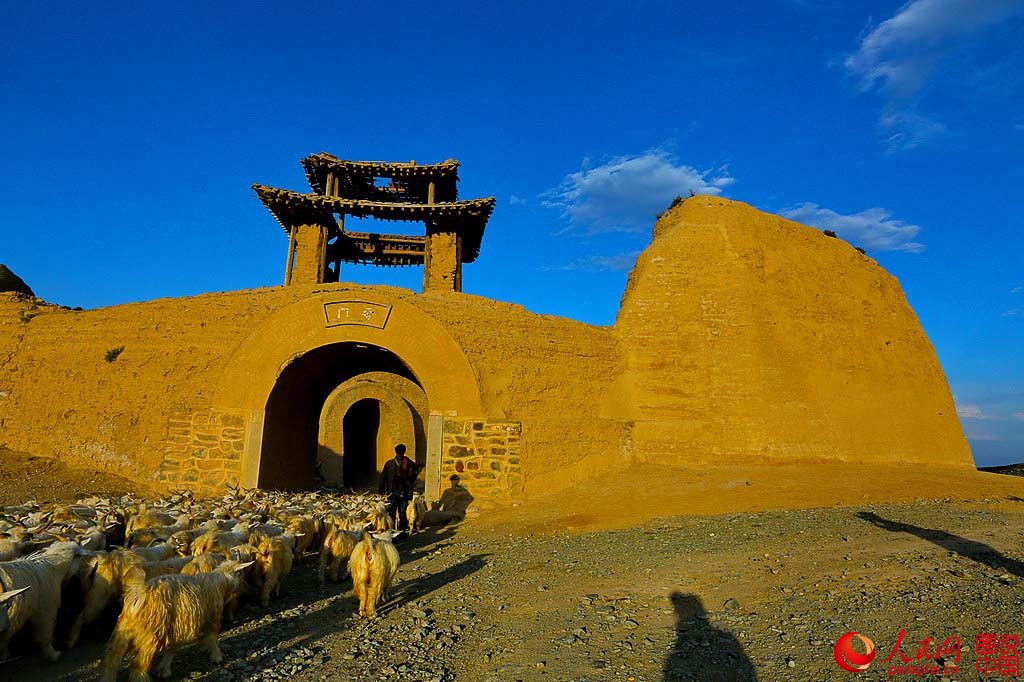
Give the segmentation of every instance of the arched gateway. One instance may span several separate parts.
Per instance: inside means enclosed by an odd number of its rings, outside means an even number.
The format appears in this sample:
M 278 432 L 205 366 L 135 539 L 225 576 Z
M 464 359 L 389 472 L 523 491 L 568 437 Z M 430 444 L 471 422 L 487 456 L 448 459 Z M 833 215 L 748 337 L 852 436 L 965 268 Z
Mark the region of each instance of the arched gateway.
M 359 488 L 373 485 L 387 460 L 394 456 L 394 447 L 400 443 L 406 445 L 408 454 L 424 472 L 426 464 L 426 428 L 429 412 L 425 393 L 418 383 L 397 373 L 379 371 L 362 373 L 339 385 L 325 400 L 319 418 L 317 469 L 320 478 L 326 483 Z
M 428 496 L 436 496 L 439 484 L 442 417 L 483 418 L 477 378 L 458 344 L 438 322 L 414 306 L 372 291 L 319 292 L 279 311 L 256 328 L 233 355 L 217 387 L 214 402 L 216 410 L 244 415 L 246 426 L 240 476 L 241 485 L 293 489 L 309 487 L 317 483 L 317 473 L 333 482 L 366 483 L 371 475 L 365 449 L 372 446 L 374 471 L 383 453 L 399 438 L 412 440 L 407 445 L 423 466 Z M 361 463 L 351 460 L 352 480 L 346 480 L 344 461 L 331 461 L 325 449 L 340 447 L 334 456 L 360 455 Z M 350 447 L 365 451 L 344 453 L 347 429 Z

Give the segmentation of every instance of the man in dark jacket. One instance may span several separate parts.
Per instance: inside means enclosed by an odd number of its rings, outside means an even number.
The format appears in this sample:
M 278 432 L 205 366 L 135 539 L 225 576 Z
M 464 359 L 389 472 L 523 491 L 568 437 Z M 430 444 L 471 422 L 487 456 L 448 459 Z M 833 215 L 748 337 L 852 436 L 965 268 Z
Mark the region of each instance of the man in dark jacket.
M 387 509 L 393 523 L 397 512 L 399 520 L 397 528 L 401 530 L 407 527 L 406 507 L 408 503 L 412 498 L 412 491 L 418 470 L 416 464 L 405 455 L 406 449 L 405 444 L 397 444 L 395 448 L 396 456 L 385 463 L 380 477 L 379 492 L 388 496 Z

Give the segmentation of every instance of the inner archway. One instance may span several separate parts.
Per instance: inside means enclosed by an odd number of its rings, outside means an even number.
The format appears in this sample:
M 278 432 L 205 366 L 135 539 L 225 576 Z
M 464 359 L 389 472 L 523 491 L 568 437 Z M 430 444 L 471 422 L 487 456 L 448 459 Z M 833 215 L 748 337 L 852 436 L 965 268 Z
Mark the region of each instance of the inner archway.
M 397 355 L 382 347 L 362 343 L 342 342 L 314 349 L 293 359 L 280 373 L 267 401 L 264 415 L 262 447 L 258 476 L 258 487 L 296 490 L 312 488 L 326 478 L 319 434 L 322 414 L 326 403 L 334 391 L 352 379 L 364 375 L 391 377 L 422 389 L 413 373 Z M 365 393 L 352 395 L 353 399 L 338 416 L 336 430 L 341 437 L 337 445 L 339 455 L 345 452 L 347 434 L 356 452 L 372 448 L 375 453 L 368 465 L 364 457 L 356 457 L 354 479 L 366 485 L 377 473 L 377 453 L 388 444 L 389 438 L 380 439 L 379 432 L 390 407 L 376 396 Z M 347 430 L 343 416 L 357 402 L 364 402 L 349 419 Z M 348 477 L 343 465 L 334 482 L 341 483 Z
M 370 479 L 369 472 L 380 474 L 386 461 L 394 456 L 394 447 L 399 444 L 406 445 L 406 453 L 425 474 L 427 455 L 425 426 L 429 415 L 426 395 L 421 386 L 406 377 L 386 372 L 366 372 L 344 382 L 334 389 L 325 401 L 321 412 L 317 459 L 317 468 L 323 482 L 333 485 L 364 489 L 376 486 L 377 478 Z M 374 446 L 364 443 L 364 433 L 376 432 Z M 375 401 L 376 412 L 362 404 L 368 400 Z M 367 455 L 371 451 L 375 452 L 375 468 L 373 464 L 374 457 Z M 354 456 L 359 462 L 350 461 Z
M 341 483 L 347 487 L 358 488 L 371 488 L 376 481 L 378 469 L 378 448 L 380 440 L 387 440 L 381 428 L 381 403 L 373 398 L 364 398 L 354 403 L 343 416 L 343 441 L 344 453 L 341 464 Z M 331 480 L 321 465 L 321 474 L 328 483 L 338 483 Z

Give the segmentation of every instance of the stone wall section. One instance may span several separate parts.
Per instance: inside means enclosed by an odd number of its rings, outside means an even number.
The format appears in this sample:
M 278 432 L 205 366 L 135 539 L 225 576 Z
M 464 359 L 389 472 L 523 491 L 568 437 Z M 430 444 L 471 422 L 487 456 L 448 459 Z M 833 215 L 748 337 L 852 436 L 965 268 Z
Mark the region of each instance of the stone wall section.
M 522 426 L 519 422 L 507 421 L 466 421 L 446 419 L 444 423 L 441 450 L 441 490 L 447 489 L 452 476 L 457 476 L 459 484 L 472 495 L 476 504 L 490 502 L 503 503 L 522 497 L 524 480 L 521 472 Z
M 221 493 L 226 484 L 237 485 L 240 475 L 245 433 L 245 421 L 242 416 L 220 413 L 213 410 L 202 410 L 193 412 L 172 412 L 169 418 L 164 450 L 164 458 L 157 471 L 156 478 L 171 488 L 183 488 L 210 493 Z

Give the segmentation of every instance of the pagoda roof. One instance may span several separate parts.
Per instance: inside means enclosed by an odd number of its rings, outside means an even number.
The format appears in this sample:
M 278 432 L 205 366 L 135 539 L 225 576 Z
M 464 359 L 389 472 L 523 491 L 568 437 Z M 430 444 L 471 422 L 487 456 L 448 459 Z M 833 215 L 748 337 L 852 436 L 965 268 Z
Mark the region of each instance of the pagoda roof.
M 338 183 L 338 193 L 348 198 L 361 199 L 370 199 L 381 191 L 374 181 L 378 178 L 387 178 L 407 189 L 425 204 L 427 183 L 434 182 L 440 198 L 453 201 L 457 199 L 458 170 L 460 163 L 453 158 L 437 164 L 418 164 L 413 162 L 355 161 L 339 159 L 325 152 L 305 157 L 302 162 L 310 187 L 316 194 L 328 194 L 327 175 L 333 173 Z
M 463 262 L 471 263 L 478 257 L 484 229 L 495 205 L 495 197 L 429 204 L 423 203 L 404 203 L 355 199 L 304 193 L 254 184 L 253 187 L 260 199 L 287 232 L 295 225 L 316 224 L 338 227 L 333 214 L 339 214 L 395 221 L 421 221 L 457 231 L 463 237 Z

